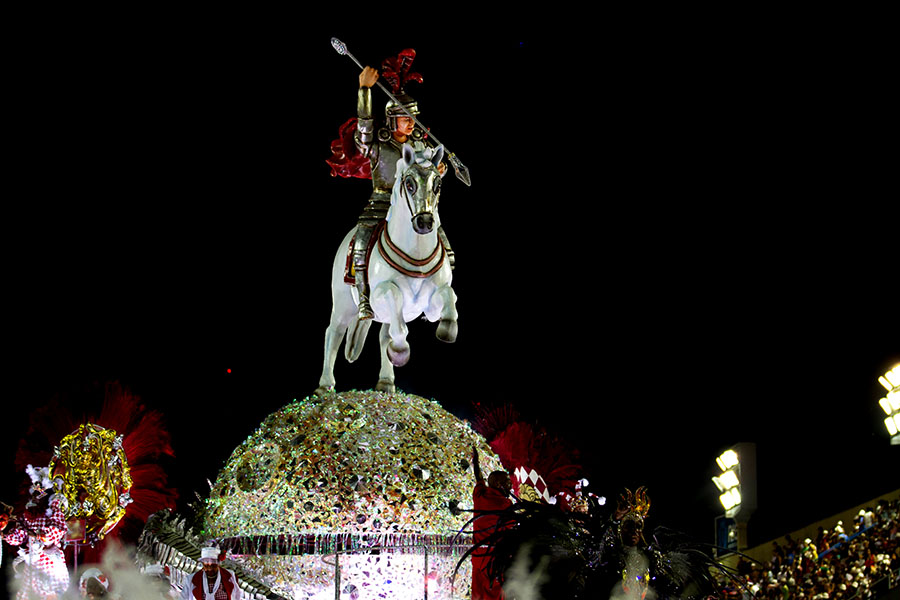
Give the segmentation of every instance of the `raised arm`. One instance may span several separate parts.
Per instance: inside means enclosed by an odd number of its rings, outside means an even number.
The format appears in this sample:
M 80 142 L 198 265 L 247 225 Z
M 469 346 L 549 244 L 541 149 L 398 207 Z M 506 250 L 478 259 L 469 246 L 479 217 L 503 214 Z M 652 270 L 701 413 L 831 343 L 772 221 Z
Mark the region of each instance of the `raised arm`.
M 481 472 L 478 452 L 476 446 L 473 445 L 473 451 L 472 458 L 473 470 L 476 481 L 476 484 L 483 484 L 484 480 Z
M 365 67 L 359 75 L 359 86 L 357 102 L 357 131 L 354 137 L 357 147 L 363 156 L 368 156 L 374 137 L 374 120 L 372 112 L 372 99 L 371 88 L 378 80 L 378 71 L 371 67 Z

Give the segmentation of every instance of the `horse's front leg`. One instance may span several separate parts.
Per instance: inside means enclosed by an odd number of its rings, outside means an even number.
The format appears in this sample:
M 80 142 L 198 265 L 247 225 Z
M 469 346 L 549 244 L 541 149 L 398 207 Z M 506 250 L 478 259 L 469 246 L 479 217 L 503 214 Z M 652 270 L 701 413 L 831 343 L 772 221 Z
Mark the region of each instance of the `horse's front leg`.
M 446 284 L 437 288 L 431 298 L 429 306 L 425 313 L 426 318 L 432 322 L 440 320 L 436 332 L 436 337 L 440 340 L 451 344 L 456 341 L 458 330 L 458 313 L 456 307 L 457 296 L 450 285 Z
M 389 331 L 391 326 L 387 323 L 382 323 L 380 331 L 379 340 L 381 352 L 381 367 L 379 375 L 379 379 L 375 389 L 382 392 L 392 393 L 395 392 L 395 378 L 393 365 L 391 361 L 388 357 L 388 350 L 391 340 Z
M 333 294 L 333 303 L 331 317 L 325 333 L 323 367 L 319 382 L 319 386 L 314 393 L 321 396 L 333 390 L 335 385 L 334 369 L 340 346 L 348 329 L 349 322 L 356 317 L 356 309 L 351 296 L 345 287 L 335 287 L 343 293 Z M 362 332 L 362 341 L 356 342 L 361 345 L 365 339 L 365 328 Z M 347 339 L 348 351 L 351 341 Z M 360 329 L 358 325 L 353 330 Z
M 341 322 L 333 316 L 329 325 L 326 330 L 324 346 L 324 353 L 323 368 L 319 381 L 319 385 L 314 394 L 319 396 L 323 396 L 330 391 L 334 389 L 335 384 L 334 373 L 334 367 L 337 356 L 340 343 L 347 328 L 346 324 Z
M 382 314 L 379 309 L 384 310 L 383 314 L 390 317 L 385 322 L 380 338 L 383 347 L 382 364 L 383 372 L 385 359 L 395 366 L 403 366 L 409 361 L 410 349 L 407 341 L 408 329 L 403 316 L 403 309 L 404 297 L 400 288 L 392 281 L 382 281 L 376 288 L 373 294 L 373 306 L 379 306 L 375 314 Z

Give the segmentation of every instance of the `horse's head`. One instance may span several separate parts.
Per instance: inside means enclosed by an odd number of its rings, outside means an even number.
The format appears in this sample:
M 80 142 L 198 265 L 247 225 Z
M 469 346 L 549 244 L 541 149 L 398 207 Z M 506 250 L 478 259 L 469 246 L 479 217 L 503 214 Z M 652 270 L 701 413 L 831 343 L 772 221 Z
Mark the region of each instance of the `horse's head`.
M 414 231 L 422 235 L 430 233 L 440 225 L 437 210 L 441 185 L 441 176 L 437 168 L 443 157 L 443 147 L 439 146 L 433 150 L 429 148 L 421 153 L 416 153 L 411 146 L 405 144 L 402 151 L 402 157 L 397 161 L 396 178 L 392 195 L 392 205 L 387 220 L 407 210 Z

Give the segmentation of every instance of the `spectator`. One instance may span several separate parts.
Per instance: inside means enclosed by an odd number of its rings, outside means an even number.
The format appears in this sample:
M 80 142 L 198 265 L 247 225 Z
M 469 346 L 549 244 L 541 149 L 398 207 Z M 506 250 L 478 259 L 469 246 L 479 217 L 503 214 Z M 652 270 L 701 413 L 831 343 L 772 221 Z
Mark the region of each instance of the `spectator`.
M 866 509 L 861 509 L 858 515 L 859 517 L 860 526 L 863 530 L 871 528 L 874 524 L 875 515 L 870 508 L 864 508 Z
M 842 522 L 838 521 L 831 533 L 822 528 L 815 540 L 807 539 L 803 545 L 786 535 L 783 545 L 776 541 L 772 546 L 772 558 L 765 564 L 753 564 L 739 557 L 737 568 L 745 584 L 743 595 L 747 599 L 751 593 L 757 597 L 778 600 L 801 598 L 805 600 L 848 600 L 852 598 L 865 599 L 877 596 L 881 588 L 898 581 L 900 565 L 900 499 L 879 502 L 875 511 L 870 509 L 860 511 L 857 532 L 848 537 Z M 866 531 L 867 518 L 872 523 Z M 824 552 L 816 551 L 824 546 Z

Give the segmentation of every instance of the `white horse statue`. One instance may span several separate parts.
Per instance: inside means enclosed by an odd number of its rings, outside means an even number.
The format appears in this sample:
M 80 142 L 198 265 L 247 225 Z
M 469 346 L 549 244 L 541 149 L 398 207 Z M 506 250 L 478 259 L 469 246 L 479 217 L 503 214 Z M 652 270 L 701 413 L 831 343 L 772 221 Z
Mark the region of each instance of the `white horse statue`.
M 453 272 L 437 232 L 440 225 L 438 210 L 441 178 L 437 168 L 443 156 L 443 146 L 417 153 L 408 145 L 404 145 L 402 158 L 398 160 L 390 207 L 385 225 L 373 234 L 374 246 L 369 259 L 368 278 L 371 291 L 370 299 L 375 321 L 382 323 L 380 335 L 381 367 L 376 391 L 394 392 L 394 366 L 405 366 L 410 356 L 407 323 L 423 314 L 431 322 L 439 321 L 435 336 L 445 342 L 455 342 L 457 335 L 456 295 L 451 286 Z M 348 250 L 355 234 L 355 227 L 345 237 L 334 259 L 331 282 L 333 306 L 325 337 L 323 370 L 315 394 L 322 395 L 334 389 L 335 381 L 333 371 L 341 341 L 345 338 L 345 358 L 352 363 L 360 356 L 372 319 L 358 320 L 358 295 L 356 287 L 344 281 Z

